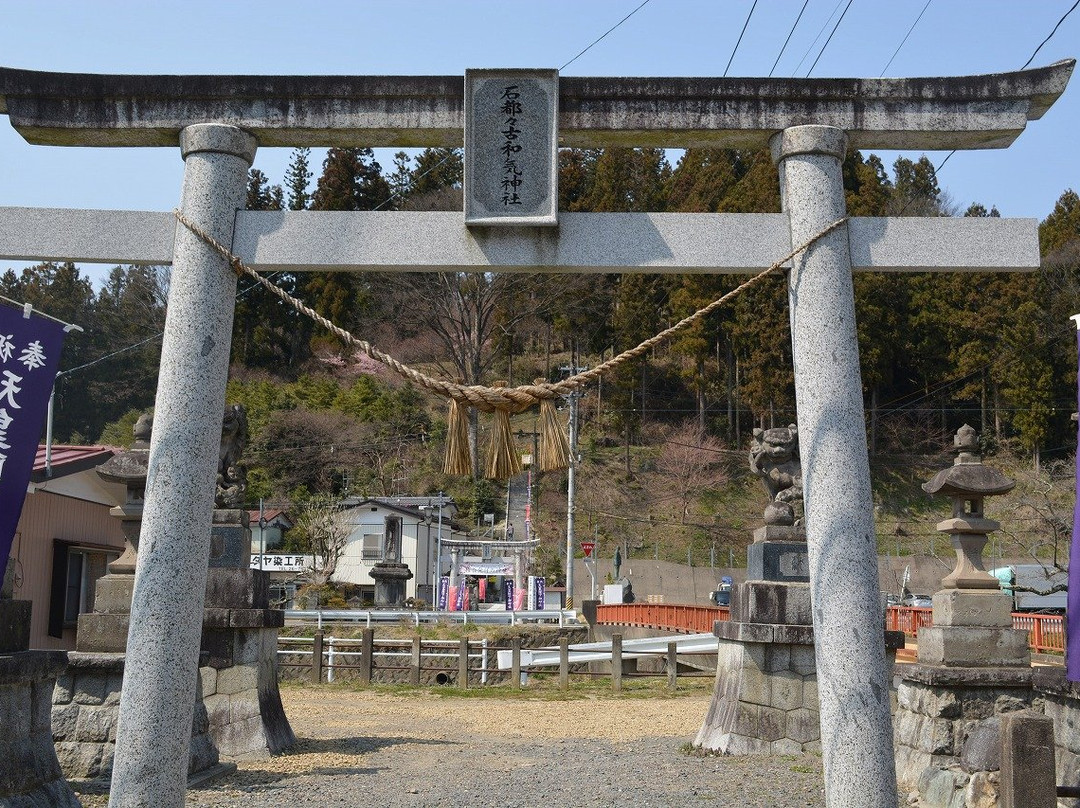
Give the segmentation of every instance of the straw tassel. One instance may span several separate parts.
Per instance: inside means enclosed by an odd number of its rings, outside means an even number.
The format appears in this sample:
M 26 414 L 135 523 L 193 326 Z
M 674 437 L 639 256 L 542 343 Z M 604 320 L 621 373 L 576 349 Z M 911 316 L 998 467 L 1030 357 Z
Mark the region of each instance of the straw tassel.
M 570 449 L 568 437 L 559 421 L 554 399 L 549 398 L 540 400 L 540 439 L 538 465 L 539 470 L 543 472 L 560 470 L 568 467 L 570 459 Z M 539 386 L 545 380 L 539 379 L 534 383 Z
M 490 448 L 488 456 L 487 471 L 487 477 L 493 479 L 504 480 L 521 473 L 522 469 L 521 460 L 514 443 L 510 419 L 510 412 L 504 409 L 496 408 L 494 412 L 494 418 Z M 493 383 L 492 388 L 505 388 L 508 383 L 504 381 Z
M 468 437 L 468 408 L 455 399 L 451 399 L 448 420 L 448 427 L 446 441 L 446 450 L 444 462 L 444 473 L 450 475 L 470 477 L 474 475 Z

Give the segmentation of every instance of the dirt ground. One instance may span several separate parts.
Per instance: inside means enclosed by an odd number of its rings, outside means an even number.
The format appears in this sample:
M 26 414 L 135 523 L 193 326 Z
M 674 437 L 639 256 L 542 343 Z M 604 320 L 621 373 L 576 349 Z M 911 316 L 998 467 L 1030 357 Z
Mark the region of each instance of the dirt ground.
M 424 690 L 353 690 L 335 686 L 288 685 L 281 688 L 285 709 L 299 742 L 291 751 L 269 758 L 237 761 L 237 772 L 188 791 L 187 805 L 203 808 L 260 808 L 274 806 L 350 806 L 506 808 L 547 805 L 586 806 L 682 806 L 740 805 L 748 807 L 824 806 L 820 759 L 813 756 L 726 758 L 690 754 L 689 744 L 699 730 L 712 690 L 703 686 L 683 694 L 669 695 L 663 690 L 614 696 L 603 690 L 574 693 L 569 699 L 550 693 L 442 695 Z M 105 796 L 83 795 L 85 808 L 106 806 Z

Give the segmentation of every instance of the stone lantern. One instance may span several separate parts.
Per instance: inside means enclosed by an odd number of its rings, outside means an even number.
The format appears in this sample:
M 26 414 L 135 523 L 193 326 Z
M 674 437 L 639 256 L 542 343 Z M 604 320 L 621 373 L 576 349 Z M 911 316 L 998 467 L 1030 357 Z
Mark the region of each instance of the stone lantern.
M 951 543 L 957 554 L 957 564 L 954 570 L 941 581 L 945 589 L 970 590 L 999 590 L 999 582 L 982 567 L 982 555 L 989 533 L 1000 529 L 1000 523 L 984 517 L 984 497 L 1008 493 L 1016 484 L 994 468 L 983 465 L 978 450 L 978 436 L 972 427 L 963 425 L 953 439 L 958 454 L 952 466 L 939 472 L 921 487 L 929 494 L 944 494 L 952 499 L 952 517 L 937 524 L 937 530 L 950 535 Z
M 956 568 L 942 580 L 942 588 L 933 597 L 933 626 L 919 629 L 919 663 L 952 667 L 987 666 L 1028 666 L 1030 661 L 1026 632 L 1013 629 L 1010 598 L 1000 590 L 999 582 L 983 568 L 982 555 L 989 533 L 999 529 L 1000 523 L 984 517 L 984 498 L 1004 494 L 1016 484 L 995 469 L 984 465 L 978 452 L 978 437 L 973 427 L 963 425 L 954 438 L 957 456 L 952 466 L 939 472 L 921 487 L 930 494 L 944 494 L 952 499 L 952 517 L 938 523 L 937 530 L 949 535 L 957 556 Z

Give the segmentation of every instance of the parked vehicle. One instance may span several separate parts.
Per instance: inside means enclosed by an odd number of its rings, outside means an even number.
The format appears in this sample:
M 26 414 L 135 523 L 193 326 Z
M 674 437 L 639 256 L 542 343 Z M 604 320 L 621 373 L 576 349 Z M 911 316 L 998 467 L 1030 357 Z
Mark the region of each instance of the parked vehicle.
M 730 606 L 730 600 L 733 583 L 733 579 L 728 576 L 722 576 L 715 591 L 709 597 L 716 606 Z
M 901 600 L 900 606 L 915 608 L 932 608 L 932 596 L 925 594 L 907 594 Z
M 1053 613 L 1064 613 L 1067 605 L 1067 590 L 1051 591 L 1058 586 L 1066 587 L 1068 582 L 1067 573 L 1063 570 L 1038 564 L 1012 565 L 990 570 L 990 574 L 997 578 L 1003 591 L 1013 597 L 1015 611 Z

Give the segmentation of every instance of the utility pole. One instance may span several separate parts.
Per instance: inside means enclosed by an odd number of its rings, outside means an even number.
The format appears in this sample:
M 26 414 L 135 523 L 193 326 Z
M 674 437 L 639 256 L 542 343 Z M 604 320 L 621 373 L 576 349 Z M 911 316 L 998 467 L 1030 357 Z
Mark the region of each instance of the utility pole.
M 570 392 L 570 423 L 569 432 L 570 458 L 568 468 L 567 512 L 566 577 L 566 596 L 564 607 L 569 609 L 574 608 L 573 597 L 574 574 L 575 522 L 575 482 L 577 459 L 577 436 L 578 392 Z

